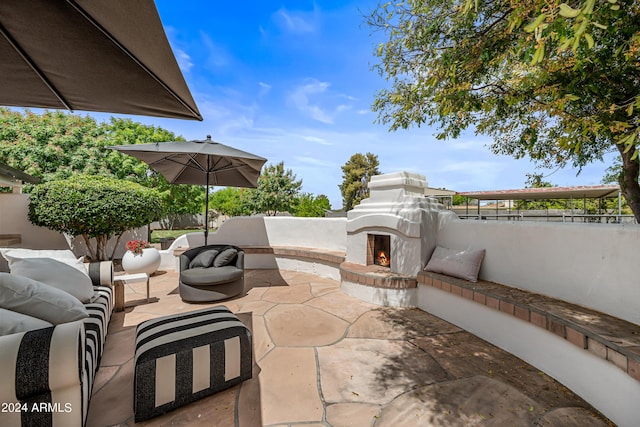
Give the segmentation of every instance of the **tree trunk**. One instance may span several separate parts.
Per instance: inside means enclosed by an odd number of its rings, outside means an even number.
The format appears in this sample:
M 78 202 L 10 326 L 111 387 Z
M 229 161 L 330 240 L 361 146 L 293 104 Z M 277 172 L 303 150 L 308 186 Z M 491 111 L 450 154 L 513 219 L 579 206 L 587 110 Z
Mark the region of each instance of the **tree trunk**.
M 620 174 L 618 179 L 621 190 L 626 200 L 634 215 L 636 222 L 640 225 L 640 185 L 638 180 L 640 171 L 640 163 L 637 158 L 631 160 L 636 150 L 635 146 L 625 153 L 626 146 L 618 144 L 617 146 L 621 154 L 623 164 L 622 171 Z
M 104 261 L 108 259 L 107 250 L 107 240 L 108 240 L 106 235 L 99 235 L 101 236 L 96 236 L 96 256 L 98 261 Z
M 111 260 L 113 259 L 116 251 L 117 250 L 120 239 L 122 237 L 123 233 L 120 233 L 117 237 L 117 238 L 112 251 L 108 259 Z M 108 243 L 108 238 L 107 241 Z
M 96 260 L 96 254 L 91 244 L 91 242 L 89 236 L 86 234 L 82 234 L 82 236 L 84 240 L 86 245 L 89 252 L 89 256 L 90 256 L 92 261 Z

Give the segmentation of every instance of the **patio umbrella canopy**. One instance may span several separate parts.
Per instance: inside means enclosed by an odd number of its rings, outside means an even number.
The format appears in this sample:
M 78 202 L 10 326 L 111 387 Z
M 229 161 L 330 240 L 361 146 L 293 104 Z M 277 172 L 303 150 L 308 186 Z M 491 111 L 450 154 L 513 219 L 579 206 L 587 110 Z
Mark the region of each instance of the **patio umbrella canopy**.
M 261 169 L 267 159 L 214 141 L 208 135 L 206 140 L 196 140 L 185 142 L 168 142 L 114 146 L 108 147 L 140 159 L 166 178 L 172 184 L 193 184 L 206 186 L 205 240 L 206 246 L 208 235 L 208 197 L 209 185 L 256 188 Z
M 153 0 L 110 0 L 106 1 L 84 0 L 1 0 L 0 6 L 0 105 L 104 112 L 203 120 L 182 75 L 167 39 Z

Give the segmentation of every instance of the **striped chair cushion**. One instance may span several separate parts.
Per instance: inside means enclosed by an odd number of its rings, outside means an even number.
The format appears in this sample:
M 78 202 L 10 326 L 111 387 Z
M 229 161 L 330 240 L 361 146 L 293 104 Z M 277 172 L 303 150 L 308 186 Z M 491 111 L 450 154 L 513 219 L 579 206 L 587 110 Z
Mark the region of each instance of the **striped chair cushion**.
M 14 411 L 0 412 L 0 426 L 60 426 L 64 427 L 83 426 L 86 418 L 95 375 L 99 365 L 107 332 L 107 328 L 113 308 L 112 287 L 96 286 L 95 289 L 99 296 L 93 303 L 85 305 L 90 317 L 75 322 L 63 323 L 53 327 L 8 335 L 0 337 L 0 366 L 2 370 L 2 381 L 0 381 L 0 401 L 20 405 L 22 412 Z
M 87 374 L 87 384 L 85 396 L 87 403 L 90 397 L 93 385 L 93 381 L 101 360 L 109 323 L 113 309 L 114 303 L 112 288 L 107 286 L 94 286 L 95 290 L 100 296 L 92 303 L 84 305 L 89 314 L 88 318 L 83 319 L 86 335 L 85 370 Z
M 97 261 L 93 262 L 84 264 L 88 275 L 95 286 L 111 286 L 113 283 L 113 265 L 112 261 Z
M 136 422 L 148 419 L 237 384 L 250 378 L 252 374 L 252 353 L 251 334 L 244 324 L 224 306 L 219 306 L 177 315 L 167 316 L 143 322 L 137 327 L 136 338 L 134 389 L 134 409 Z
M 47 328 L 0 337 L 0 365 L 3 371 L 0 386 L 0 401 L 20 406 L 21 412 L 13 410 L 0 412 L 0 426 L 82 426 L 86 417 L 88 400 L 84 398 L 84 374 L 85 335 L 82 321 L 75 321 Z

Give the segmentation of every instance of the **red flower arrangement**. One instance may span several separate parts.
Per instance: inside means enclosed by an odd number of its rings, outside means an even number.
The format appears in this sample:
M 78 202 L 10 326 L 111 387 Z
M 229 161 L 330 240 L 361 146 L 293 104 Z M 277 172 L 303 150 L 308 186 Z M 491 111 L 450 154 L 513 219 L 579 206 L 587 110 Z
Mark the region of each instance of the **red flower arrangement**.
M 127 242 L 126 246 L 127 250 L 131 251 L 134 254 L 142 254 L 144 248 L 151 248 L 152 246 L 150 243 L 144 240 L 132 240 Z

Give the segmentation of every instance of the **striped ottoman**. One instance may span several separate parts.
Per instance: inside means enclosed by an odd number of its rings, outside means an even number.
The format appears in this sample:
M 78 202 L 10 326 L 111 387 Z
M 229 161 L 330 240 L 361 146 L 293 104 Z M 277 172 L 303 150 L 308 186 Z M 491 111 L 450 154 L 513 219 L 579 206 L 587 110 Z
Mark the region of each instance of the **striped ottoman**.
M 251 334 L 247 327 L 223 305 L 182 314 L 172 315 L 146 321 L 138 325 L 136 332 L 135 368 L 134 381 L 134 410 L 136 423 L 162 414 L 251 378 L 252 374 L 252 349 Z

